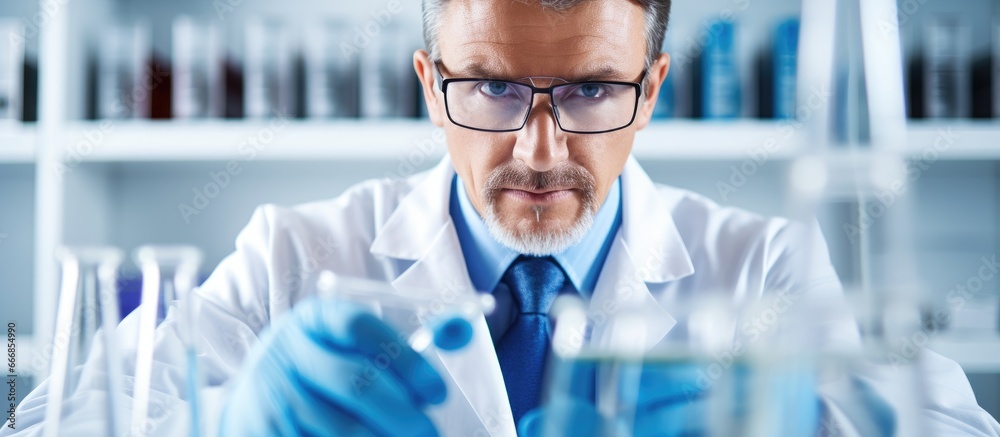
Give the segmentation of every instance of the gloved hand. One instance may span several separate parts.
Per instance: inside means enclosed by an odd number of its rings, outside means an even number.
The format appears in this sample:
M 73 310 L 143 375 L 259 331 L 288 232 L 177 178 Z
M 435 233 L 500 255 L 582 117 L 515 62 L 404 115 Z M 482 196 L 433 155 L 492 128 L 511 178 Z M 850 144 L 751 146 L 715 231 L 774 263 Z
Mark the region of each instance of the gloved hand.
M 719 384 L 732 384 L 725 391 L 733 396 L 728 404 L 731 409 L 723 414 L 738 422 L 745 418 L 748 396 L 748 370 L 739 366 L 730 369 L 729 379 L 711 378 L 702 364 L 647 364 L 642 370 L 638 397 L 633 396 L 635 415 L 631 434 L 637 437 L 654 436 L 699 436 L 708 434 L 708 413 L 709 397 L 721 395 L 713 392 L 724 388 Z M 621 428 L 622 424 L 608 424 L 606 418 L 602 418 L 589 400 L 576 396 L 564 396 L 526 414 L 518 424 L 519 436 L 553 436 L 544 433 L 545 421 L 554 420 L 557 435 L 588 437 L 592 436 L 630 434 Z M 818 400 L 814 391 L 814 381 L 806 375 L 792 373 L 771 379 L 769 397 L 784 413 L 773 419 L 780 421 L 775 429 L 776 435 L 813 435 L 819 423 Z M 621 396 L 622 402 L 628 402 L 628 396 Z
M 437 436 L 437 430 L 423 410 L 427 405 L 442 403 L 446 395 L 445 383 L 435 369 L 405 343 L 396 332 L 367 311 L 348 303 L 313 298 L 297 305 L 292 314 L 276 323 L 263 337 L 262 342 L 249 356 L 222 413 L 220 434 L 228 436 L 277 435 L 324 435 Z

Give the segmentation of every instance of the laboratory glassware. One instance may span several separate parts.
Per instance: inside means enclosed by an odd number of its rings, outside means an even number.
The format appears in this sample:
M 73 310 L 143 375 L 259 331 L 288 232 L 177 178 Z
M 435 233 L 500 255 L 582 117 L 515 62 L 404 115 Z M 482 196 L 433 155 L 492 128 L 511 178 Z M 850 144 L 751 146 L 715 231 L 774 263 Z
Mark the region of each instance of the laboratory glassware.
M 104 366 L 108 395 L 106 402 L 105 432 L 109 435 L 124 435 L 124 418 L 119 417 L 123 403 L 123 379 L 122 366 L 115 330 L 119 320 L 117 274 L 123 259 L 122 251 L 109 247 L 58 247 L 55 254 L 61 268 L 60 290 L 56 318 L 56 328 L 52 346 L 52 361 L 45 412 L 44 435 L 51 437 L 60 435 L 60 427 L 63 414 L 64 401 L 75 391 L 79 382 L 73 368 L 82 365 L 98 332 L 104 344 Z
M 155 330 L 159 322 L 160 307 L 169 308 L 172 303 L 178 302 L 172 310 L 177 311 L 179 335 L 187 353 L 187 402 L 189 409 L 190 436 L 200 435 L 201 425 L 199 414 L 198 390 L 201 386 L 197 363 L 198 324 L 194 314 L 195 299 L 190 296 L 197 285 L 198 271 L 203 256 L 199 249 L 188 246 L 141 246 L 134 252 L 134 259 L 141 269 L 142 277 L 141 303 L 138 309 L 139 323 L 131 422 L 131 431 L 136 432 L 146 432 L 153 424 L 149 415 L 150 409 L 152 376 L 154 363 Z

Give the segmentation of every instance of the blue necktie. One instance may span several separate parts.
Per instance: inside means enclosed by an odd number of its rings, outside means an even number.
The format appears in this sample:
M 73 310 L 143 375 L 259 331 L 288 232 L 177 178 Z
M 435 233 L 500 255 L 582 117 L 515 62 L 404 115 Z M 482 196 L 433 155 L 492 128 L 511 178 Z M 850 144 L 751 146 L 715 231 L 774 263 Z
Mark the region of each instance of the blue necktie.
M 519 312 L 505 334 L 495 345 L 515 423 L 527 412 L 539 406 L 541 398 L 544 364 L 550 341 L 550 330 L 548 312 L 553 302 L 566 282 L 565 273 L 552 257 L 535 257 L 521 256 L 508 268 L 501 281 L 507 285 Z

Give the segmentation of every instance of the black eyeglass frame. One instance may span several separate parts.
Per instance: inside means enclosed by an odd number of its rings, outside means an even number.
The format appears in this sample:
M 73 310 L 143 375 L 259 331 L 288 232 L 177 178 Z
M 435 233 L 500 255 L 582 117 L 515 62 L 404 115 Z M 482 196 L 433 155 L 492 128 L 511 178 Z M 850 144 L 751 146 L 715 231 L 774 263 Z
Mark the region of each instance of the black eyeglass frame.
M 564 132 L 578 134 L 600 134 L 617 131 L 629 127 L 634 123 L 643 89 L 642 83 L 646 78 L 648 71 L 644 70 L 638 82 L 608 81 L 593 81 L 569 82 L 547 87 L 537 87 L 533 85 L 515 81 L 484 78 L 445 78 L 440 70 L 440 61 L 434 63 L 438 78 L 438 83 L 444 97 L 446 112 L 450 121 L 458 126 L 476 131 L 502 133 L 519 131 L 524 128 L 531 113 L 535 94 L 548 94 L 550 98 L 550 103 L 557 126 Z M 476 82 L 494 82 L 511 84 L 529 88 L 532 93 L 520 127 L 509 129 L 488 129 L 472 127 L 458 122 L 452 117 L 447 96 L 448 84 L 462 82 Z M 616 128 L 599 131 L 577 131 L 564 128 L 561 123 L 558 107 L 555 102 L 553 91 L 559 88 L 569 86 L 578 86 L 587 84 L 600 84 L 627 85 L 632 87 L 636 94 L 631 117 L 627 124 Z

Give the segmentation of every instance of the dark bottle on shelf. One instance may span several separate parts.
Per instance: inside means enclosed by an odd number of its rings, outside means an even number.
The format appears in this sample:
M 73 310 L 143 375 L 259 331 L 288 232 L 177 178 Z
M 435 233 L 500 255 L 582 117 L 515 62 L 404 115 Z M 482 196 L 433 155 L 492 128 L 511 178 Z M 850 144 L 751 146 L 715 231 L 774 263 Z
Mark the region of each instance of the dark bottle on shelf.
M 959 17 L 951 15 L 934 15 L 929 17 L 922 30 L 919 53 L 909 66 L 910 76 L 910 106 L 911 116 L 915 118 L 959 118 L 968 116 L 970 107 L 969 100 L 969 62 L 966 52 L 968 45 L 968 30 Z
M 1000 22 L 995 22 L 991 28 L 991 46 L 989 50 L 977 57 L 973 63 L 971 82 L 971 117 L 976 118 L 1000 118 Z

